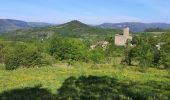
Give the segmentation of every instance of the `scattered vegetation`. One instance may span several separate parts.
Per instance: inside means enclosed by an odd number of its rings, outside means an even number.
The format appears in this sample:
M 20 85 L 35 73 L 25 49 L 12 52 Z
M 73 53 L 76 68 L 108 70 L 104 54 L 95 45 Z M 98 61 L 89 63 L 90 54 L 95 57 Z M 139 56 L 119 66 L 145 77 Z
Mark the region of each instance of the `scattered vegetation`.
M 0 81 L 1 79 L 0 88 L 0 99 L 5 100 L 21 100 L 22 98 L 35 99 L 49 99 L 53 100 L 58 99 L 64 100 L 66 99 L 70 100 L 79 99 L 102 99 L 107 98 L 107 99 L 130 100 L 166 100 L 170 99 L 170 79 L 169 75 L 170 61 L 170 31 L 163 34 L 151 34 L 147 33 L 143 34 L 133 34 L 133 41 L 128 40 L 126 46 L 122 47 L 114 45 L 114 40 L 113 38 L 114 34 L 120 32 L 120 30 L 106 29 L 102 29 L 86 25 L 77 21 L 73 21 L 59 26 L 54 26 L 43 28 L 38 28 L 27 30 L 19 30 L 14 32 L 13 34 L 9 33 L 3 35 L 0 39 Z M 108 41 L 109 43 L 105 49 L 100 46 L 98 46 L 92 50 L 90 46 L 101 40 Z M 43 85 L 40 88 L 35 86 L 41 84 Z

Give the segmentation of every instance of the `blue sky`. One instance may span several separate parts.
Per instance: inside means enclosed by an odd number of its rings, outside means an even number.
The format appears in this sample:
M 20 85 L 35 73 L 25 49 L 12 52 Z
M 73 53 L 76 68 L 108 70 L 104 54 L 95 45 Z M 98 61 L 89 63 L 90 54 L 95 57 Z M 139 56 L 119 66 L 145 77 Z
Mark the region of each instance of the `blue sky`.
M 1 0 L 0 5 L 0 19 L 15 19 L 27 21 L 40 22 L 59 23 L 63 23 L 72 20 L 79 20 L 85 23 L 90 24 L 98 24 L 106 22 L 116 23 L 119 22 L 163 22 L 170 23 L 170 0 Z

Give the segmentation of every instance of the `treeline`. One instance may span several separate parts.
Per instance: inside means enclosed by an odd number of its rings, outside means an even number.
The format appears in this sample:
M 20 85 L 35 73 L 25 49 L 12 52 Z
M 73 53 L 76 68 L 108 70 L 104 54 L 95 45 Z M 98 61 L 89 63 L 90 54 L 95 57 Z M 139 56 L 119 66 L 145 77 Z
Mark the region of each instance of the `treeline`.
M 170 66 L 170 51 L 169 53 L 170 47 L 170 32 L 166 32 L 168 33 L 156 36 L 153 36 L 153 34 L 144 34 L 136 35 L 134 36 L 132 41 L 127 41 L 127 42 L 126 46 L 122 47 L 116 46 L 114 44 L 114 39 L 111 37 L 106 37 L 105 40 L 109 42 L 109 44 L 106 48 L 102 48 L 100 45 L 93 49 L 90 49 L 90 45 L 93 45 L 90 41 L 77 38 L 73 38 L 63 37 L 55 35 L 54 34 L 52 38 L 46 40 L 38 41 L 29 41 L 25 42 L 17 41 L 6 41 L 1 39 L 0 42 L 0 63 L 4 63 L 6 67 L 6 69 L 11 70 L 16 69 L 20 67 L 27 67 L 25 68 L 34 67 L 40 67 L 53 64 L 57 61 L 64 61 L 68 63 L 68 65 L 72 65 L 74 63 L 78 61 L 89 63 L 89 62 L 96 63 L 105 63 L 110 61 L 116 57 L 123 57 L 122 60 L 122 64 L 135 65 L 143 67 L 150 67 L 169 68 Z
M 156 28 L 149 28 L 144 30 L 144 32 L 165 32 L 166 30 L 158 27 Z
M 43 41 L 22 42 L 20 41 L 10 41 L 0 40 L 0 63 L 4 63 L 7 70 L 12 70 L 16 69 L 20 67 L 28 68 L 33 67 L 40 67 L 53 64 L 57 61 L 64 61 L 68 63 L 69 66 L 77 61 L 85 62 L 100 63 L 104 62 L 108 60 L 107 58 L 115 56 L 120 56 L 120 55 L 123 50 L 123 48 L 115 46 L 113 41 L 112 38 L 107 38 L 110 42 L 109 46 L 105 49 L 104 49 L 100 46 L 96 47 L 92 51 L 89 46 L 90 45 L 89 41 L 86 41 L 75 38 L 66 38 L 54 35 L 53 38 Z

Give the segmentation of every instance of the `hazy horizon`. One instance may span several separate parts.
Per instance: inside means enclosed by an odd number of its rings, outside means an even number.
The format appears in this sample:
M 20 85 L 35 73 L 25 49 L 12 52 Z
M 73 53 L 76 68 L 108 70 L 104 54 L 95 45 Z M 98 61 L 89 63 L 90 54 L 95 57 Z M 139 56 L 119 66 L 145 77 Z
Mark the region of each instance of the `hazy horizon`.
M 2 0 L 0 4 L 0 13 L 1 11 L 0 19 L 10 19 L 21 20 L 29 22 L 42 22 L 60 24 L 68 22 L 72 20 L 78 20 L 84 23 L 89 24 L 94 24 L 111 23 L 132 22 L 154 23 L 170 23 L 170 1 L 166 0 L 162 1 L 162 0 L 130 0 L 107 0 L 109 1 L 101 0 L 69 0 L 44 0 L 46 1 L 38 0 L 10 0 L 12 1 L 6 0 Z
M 104 22 L 95 24 L 91 24 L 83 22 L 79 20 L 76 21 L 79 21 L 85 24 L 90 25 L 95 25 L 108 24 L 112 24 L 125 23 L 142 23 L 146 24 L 157 23 L 170 24 L 170 21 L 169 23 L 165 22 L 137 22 L 133 21 L 125 22 Z M 54 24 L 58 25 L 67 23 L 73 21 L 75 21 L 75 19 L 69 20 L 62 23 L 56 23 L 50 22 L 36 21 L 31 21 L 16 19 L 7 19 L 3 18 L 5 19 L 0 19 L 1 20 L 16 20 L 20 21 L 29 22 L 41 23 Z

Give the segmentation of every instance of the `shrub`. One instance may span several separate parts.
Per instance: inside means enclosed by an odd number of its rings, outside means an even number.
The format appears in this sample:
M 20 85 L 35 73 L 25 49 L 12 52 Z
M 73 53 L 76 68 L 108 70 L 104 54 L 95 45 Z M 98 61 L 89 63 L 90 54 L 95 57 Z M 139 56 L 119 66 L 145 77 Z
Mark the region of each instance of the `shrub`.
M 15 56 L 12 56 L 5 61 L 6 66 L 5 64 L 6 70 L 12 70 L 16 69 L 20 66 L 21 62 L 21 58 L 20 60 L 19 56 L 13 55 Z
M 34 66 L 38 66 L 44 63 L 42 61 L 42 56 L 40 51 L 34 46 L 30 46 L 25 49 L 24 50 L 21 54 L 22 58 L 21 56 L 22 61 L 21 64 L 22 65 L 25 67 Z
M 44 59 L 41 53 L 36 46 L 32 45 L 28 45 L 30 46 L 22 47 L 15 48 L 15 51 L 14 52 L 9 54 L 6 59 L 5 63 L 6 65 L 6 69 L 9 70 L 13 70 L 18 68 L 19 67 L 26 67 L 26 68 L 38 66 L 39 67 L 43 65 L 45 65 L 49 64 L 49 62 L 45 60 Z M 18 49 L 19 48 L 21 49 Z
M 50 54 L 56 58 L 56 59 L 63 60 L 67 60 L 78 61 L 82 60 L 80 61 L 84 61 L 88 60 L 86 55 L 87 53 L 87 49 L 85 45 L 80 40 L 71 38 L 63 38 L 65 39 L 57 38 L 56 37 L 52 39 L 50 45 L 49 50 Z
M 90 59 L 95 63 L 99 63 L 103 61 L 105 57 L 105 53 L 103 49 L 104 48 L 97 47 L 99 48 L 96 48 L 90 51 Z

